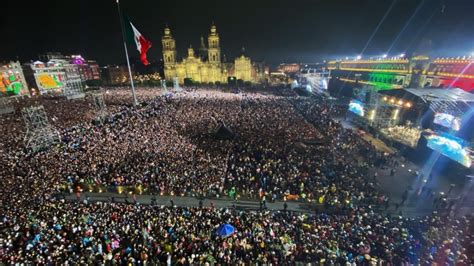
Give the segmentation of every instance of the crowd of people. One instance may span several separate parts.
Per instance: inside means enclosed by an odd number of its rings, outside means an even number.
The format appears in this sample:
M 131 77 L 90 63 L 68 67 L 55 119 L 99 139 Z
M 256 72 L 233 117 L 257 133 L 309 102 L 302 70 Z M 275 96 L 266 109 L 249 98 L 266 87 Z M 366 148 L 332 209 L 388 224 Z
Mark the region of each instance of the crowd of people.
M 0 140 L 0 199 L 2 207 L 0 214 L 0 254 L 3 263 L 105 263 L 109 262 L 142 264 L 170 261 L 174 264 L 255 262 L 277 264 L 292 261 L 334 263 L 344 264 L 348 262 L 366 264 L 377 262 L 427 264 L 435 262 L 467 265 L 468 218 L 453 219 L 435 216 L 415 219 L 388 216 L 374 212 L 371 206 L 383 204 L 388 198 L 378 190 L 376 179 L 367 174 L 368 169 L 386 162 L 385 155 L 332 119 L 330 115 L 340 113 L 341 109 L 326 102 L 256 93 L 226 93 L 216 90 L 191 90 L 173 94 L 154 89 L 138 90 L 141 107 L 131 108 L 128 90 L 103 91 L 110 116 L 101 124 L 90 123 L 97 112 L 87 99 L 71 101 L 52 98 L 34 99 L 45 106 L 52 124 L 60 130 L 62 142 L 36 153 L 25 150 L 22 141 L 24 128 L 18 114 L 1 116 L 2 130 Z M 94 186 L 113 188 L 124 186 L 141 186 L 146 192 L 173 195 L 227 195 L 231 191 L 241 197 L 280 200 L 293 196 L 326 206 L 344 207 L 345 214 L 322 214 L 314 215 L 269 211 L 256 212 L 209 208 L 184 208 L 115 203 L 68 202 L 52 196 L 60 191 L 73 192 Z M 228 238 L 215 235 L 216 227 L 228 222 L 236 227 L 236 233 Z M 218 138 L 215 133 L 223 125 L 233 132 L 234 138 Z
M 412 147 L 416 147 L 417 144 L 421 134 L 421 130 L 420 129 L 408 126 L 400 125 L 399 125 L 391 127 L 383 128 L 382 127 L 381 131 L 387 138 L 400 142 Z
M 366 265 L 373 265 L 381 263 L 395 265 L 430 265 L 436 262 L 445 265 L 469 265 L 463 245 L 467 239 L 463 229 L 469 224 L 466 219 L 453 220 L 448 218 L 430 217 L 415 219 L 396 217 L 388 217 L 368 211 L 357 210 L 348 215 L 311 215 L 264 211 L 260 212 L 207 208 L 186 208 L 97 202 L 93 203 L 82 203 L 54 201 L 48 201 L 30 206 L 30 211 L 26 213 L 19 207 L 14 207 L 3 213 L 0 254 L 4 264 L 22 263 L 27 262 L 37 264 L 103 264 L 107 263 L 141 265 L 167 263 L 178 265 L 201 264 L 284 264 L 292 262 L 307 262 L 344 265 L 351 263 Z M 220 236 L 217 231 L 219 226 L 227 223 L 235 226 L 235 233 L 226 237 Z

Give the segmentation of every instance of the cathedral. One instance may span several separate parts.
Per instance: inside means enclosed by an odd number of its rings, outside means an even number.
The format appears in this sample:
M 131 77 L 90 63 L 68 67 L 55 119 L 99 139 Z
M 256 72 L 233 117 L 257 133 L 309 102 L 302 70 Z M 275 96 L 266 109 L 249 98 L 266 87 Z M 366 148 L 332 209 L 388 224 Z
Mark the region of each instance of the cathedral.
M 229 63 L 225 62 L 225 55 L 223 61 L 221 54 L 219 33 L 218 35 L 216 26 L 212 25 L 208 38 L 208 46 L 206 47 L 202 36 L 200 47 L 197 55 L 192 47 L 188 48 L 187 56 L 179 62 L 177 56 L 176 44 L 169 27 L 165 27 L 162 39 L 164 68 L 165 80 L 171 80 L 176 76 L 180 83 L 184 83 L 184 79 L 189 78 L 194 82 L 203 83 L 227 83 L 228 77 L 232 77 L 239 80 L 254 82 L 259 82 L 263 77 L 263 67 L 251 62 L 250 58 L 243 54 L 235 59 L 233 63 Z

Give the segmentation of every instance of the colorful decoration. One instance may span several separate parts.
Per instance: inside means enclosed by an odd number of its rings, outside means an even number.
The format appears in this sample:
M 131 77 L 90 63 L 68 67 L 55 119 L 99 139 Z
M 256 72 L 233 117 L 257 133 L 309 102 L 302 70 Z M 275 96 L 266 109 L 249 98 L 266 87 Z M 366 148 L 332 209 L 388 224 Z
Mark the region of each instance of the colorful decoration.
M 37 79 L 40 87 L 41 87 L 44 89 L 53 89 L 58 88 L 63 86 L 62 78 L 61 75 L 41 74 L 37 76 Z
M 21 77 L 20 77 L 19 73 L 14 74 L 12 70 L 3 73 L 1 77 L 0 84 L 0 92 L 4 94 L 10 94 L 19 95 L 24 87 L 21 81 Z

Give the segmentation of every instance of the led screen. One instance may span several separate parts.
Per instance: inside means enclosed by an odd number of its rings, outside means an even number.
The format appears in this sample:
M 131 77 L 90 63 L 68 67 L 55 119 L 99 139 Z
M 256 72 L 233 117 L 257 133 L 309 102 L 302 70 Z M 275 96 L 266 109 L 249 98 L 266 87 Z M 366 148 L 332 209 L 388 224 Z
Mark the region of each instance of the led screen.
M 440 134 L 432 134 L 426 136 L 427 141 L 427 147 L 439 152 L 453 160 L 454 160 L 466 167 L 471 167 L 472 162 L 470 153 L 467 146 L 465 141 L 461 139 L 446 133 Z
M 37 77 L 38 86 L 43 89 L 52 89 L 59 88 L 63 87 L 63 79 L 61 74 L 57 74 L 41 73 L 43 74 L 38 74 Z
M 0 93 L 4 94 L 17 95 L 21 94 L 22 90 L 26 89 L 23 85 L 21 78 L 19 73 L 15 73 L 12 71 L 6 71 L 2 73 L 0 73 Z
M 364 116 L 364 110 L 363 105 L 360 101 L 356 100 L 351 100 L 351 102 L 349 104 L 349 111 L 350 111 L 360 116 Z
M 434 122 L 434 123 L 457 131 L 460 129 L 461 123 L 460 118 L 455 117 L 449 114 L 443 113 L 435 113 Z

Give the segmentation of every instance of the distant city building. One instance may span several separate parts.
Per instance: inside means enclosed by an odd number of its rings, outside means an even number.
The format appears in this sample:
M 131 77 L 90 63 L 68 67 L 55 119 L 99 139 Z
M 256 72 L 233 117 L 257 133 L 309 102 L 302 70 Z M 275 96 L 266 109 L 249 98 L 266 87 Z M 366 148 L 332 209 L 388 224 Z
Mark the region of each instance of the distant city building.
M 278 66 L 278 71 L 281 72 L 288 74 L 295 73 L 299 72 L 300 70 L 300 64 L 296 63 L 292 63 L 288 64 L 287 63 L 283 63 Z
M 212 25 L 208 38 L 208 47 L 205 46 L 204 39 L 202 37 L 198 55 L 196 56 L 193 48 L 189 46 L 187 56 L 180 62 L 178 61 L 175 40 L 172 35 L 170 29 L 166 26 L 162 40 L 163 49 L 164 71 L 165 79 L 170 81 L 177 76 L 180 83 L 184 83 L 184 79 L 190 79 L 195 82 L 206 83 L 213 83 L 218 82 L 223 83 L 227 83 L 227 78 L 231 76 L 244 81 L 259 82 L 264 75 L 251 61 L 251 59 L 242 54 L 241 56 L 235 59 L 234 63 L 227 63 L 221 61 L 220 37 L 215 26 Z
M 36 61 L 29 65 L 32 71 L 28 73 L 34 75 L 35 85 L 35 89 L 41 94 L 51 93 L 52 92 L 65 94 L 73 94 L 82 92 L 83 88 L 83 84 L 79 68 L 77 65 L 73 64 L 66 60 L 62 59 L 52 59 L 48 62 Z
M 333 61 L 328 62 L 327 66 L 331 71 L 331 83 L 337 87 L 342 87 L 336 83 L 344 83 L 344 88 L 349 89 L 359 88 L 375 90 L 385 90 L 405 88 L 460 88 L 469 92 L 474 92 L 474 57 L 440 58 L 431 59 L 426 56 L 417 56 L 410 58 L 402 56 L 392 58 L 364 59 Z
M 39 62 L 40 61 L 47 62 L 51 60 L 67 60 L 71 58 L 69 57 L 64 55 L 58 52 L 49 52 L 42 54 L 38 55 Z
M 72 55 L 70 61 L 73 64 L 77 65 L 79 69 L 81 78 L 83 81 L 94 80 L 99 80 L 100 78 L 100 70 L 99 66 L 95 60 L 86 60 L 80 55 Z
M 28 86 L 24 74 L 21 64 L 17 61 L 12 61 L 8 63 L 0 63 L 0 96 L 23 95 L 28 95 L 29 93 Z
M 49 52 L 47 53 L 38 55 L 39 61 L 48 62 L 54 60 L 61 60 L 64 62 L 68 62 L 71 64 L 77 65 L 79 70 L 82 81 L 95 80 L 100 80 L 100 69 L 98 63 L 94 60 L 88 60 L 84 59 L 81 55 L 64 55 L 58 52 Z
M 122 85 L 126 84 L 130 82 L 128 69 L 127 66 L 107 65 L 108 66 L 101 67 L 100 70 L 103 83 L 107 85 Z M 132 67 L 132 75 L 135 76 L 135 72 Z

